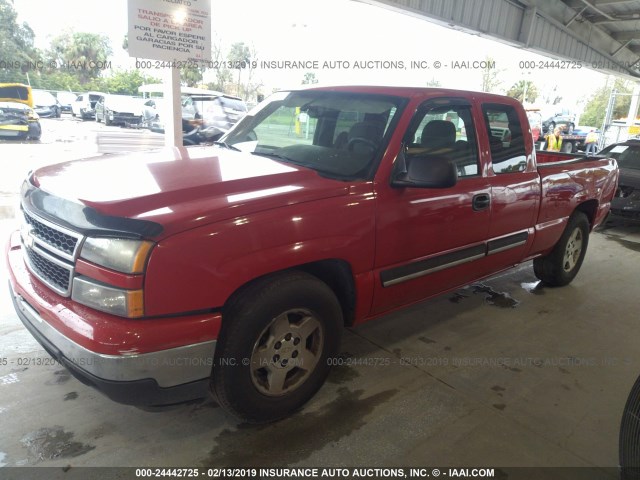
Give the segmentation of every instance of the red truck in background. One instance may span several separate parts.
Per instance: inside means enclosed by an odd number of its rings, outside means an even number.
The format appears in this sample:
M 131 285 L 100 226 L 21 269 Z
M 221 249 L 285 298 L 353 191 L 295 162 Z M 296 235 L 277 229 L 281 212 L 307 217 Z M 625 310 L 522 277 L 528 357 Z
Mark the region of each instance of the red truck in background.
M 467 284 L 533 258 L 534 274 L 548 285 L 565 285 L 575 277 L 584 259 L 590 231 L 605 219 L 616 188 L 618 172 L 615 159 L 535 152 L 527 115 L 518 101 L 497 95 L 441 89 L 357 86 L 278 92 L 250 112 L 215 147 L 192 147 L 82 160 L 40 168 L 26 179 L 20 192 L 24 226 L 12 236 L 7 248 L 11 292 L 19 318 L 46 350 L 79 378 L 119 402 L 136 405 L 169 405 L 203 397 L 212 392 L 226 409 L 246 421 L 258 423 L 279 419 L 301 407 L 322 385 L 339 348 L 342 329 Z

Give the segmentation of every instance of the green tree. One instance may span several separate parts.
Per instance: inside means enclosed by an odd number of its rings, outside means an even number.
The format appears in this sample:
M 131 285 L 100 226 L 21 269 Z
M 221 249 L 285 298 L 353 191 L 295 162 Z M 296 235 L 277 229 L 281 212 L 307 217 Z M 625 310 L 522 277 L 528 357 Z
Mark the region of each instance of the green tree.
M 481 72 L 482 78 L 482 82 L 481 89 L 483 92 L 494 93 L 498 93 L 499 88 L 502 83 L 500 79 L 501 74 L 504 69 L 499 69 L 495 68 L 495 61 L 491 56 L 486 56 L 484 60 L 485 64 L 485 68 L 483 68 Z
M 314 72 L 306 72 L 304 75 L 302 82 L 303 85 L 313 84 L 317 84 L 319 82 Z
M 237 88 L 236 91 L 238 96 L 242 96 L 241 77 L 241 72 L 249 66 L 252 57 L 250 48 L 243 42 L 237 42 L 232 44 L 227 57 L 228 61 L 238 70 Z
M 532 81 L 526 80 L 520 80 L 513 85 L 507 92 L 507 96 L 514 98 L 522 102 L 534 103 L 538 96 L 538 89 Z
M 189 65 L 181 67 L 180 72 L 181 83 L 189 87 L 195 87 L 201 84 L 203 80 L 203 75 L 205 71 L 205 67 Z
M 226 57 L 223 51 L 219 37 L 216 36 L 212 43 L 212 63 L 218 67 L 215 71 L 215 80 L 207 84 L 207 87 L 212 90 L 226 92 L 226 88 L 233 80 L 233 76 L 231 70 L 227 69 L 224 61 Z
M 107 93 L 127 95 L 139 95 L 138 88 L 142 85 L 149 83 L 161 83 L 160 79 L 149 77 L 145 75 L 139 70 L 117 70 L 111 72 L 111 74 L 105 77 L 99 77 L 90 81 L 85 87 L 87 89 L 101 91 Z
M 34 62 L 39 60 L 39 54 L 34 45 L 34 40 L 35 36 L 33 31 L 26 22 L 21 24 L 17 24 L 17 13 L 14 8 L 12 2 L 8 0 L 0 0 L 0 60 L 4 61 L 4 66 L 0 66 L 0 82 L 8 82 L 15 81 L 26 82 L 26 76 L 20 67 L 29 62 Z
M 429 87 L 435 88 L 436 87 L 441 87 L 441 82 L 434 77 L 432 79 L 427 82 L 426 81 L 426 86 Z
M 600 87 L 586 104 L 584 111 L 580 117 L 580 124 L 600 127 L 604 121 L 612 90 L 614 89 L 619 93 L 627 94 L 632 92 L 632 83 L 619 78 L 612 81 L 612 77 L 608 77 L 604 86 Z M 626 118 L 629 111 L 631 100 L 631 96 L 617 96 L 613 111 L 612 119 Z
M 49 70 L 36 75 L 30 76 L 31 84 L 34 88 L 49 90 L 72 91 L 76 92 L 83 89 L 77 76 L 69 72 L 61 70 Z
M 73 65 L 76 67 L 74 71 L 82 85 L 86 84 L 92 79 L 99 77 L 103 70 L 99 66 L 105 63 L 108 59 L 112 52 L 110 41 L 106 36 L 92 33 L 80 32 L 74 32 L 68 31 L 54 38 L 51 42 L 50 48 L 47 52 L 47 58 L 54 61 Z M 95 65 L 99 68 L 91 68 L 91 65 Z

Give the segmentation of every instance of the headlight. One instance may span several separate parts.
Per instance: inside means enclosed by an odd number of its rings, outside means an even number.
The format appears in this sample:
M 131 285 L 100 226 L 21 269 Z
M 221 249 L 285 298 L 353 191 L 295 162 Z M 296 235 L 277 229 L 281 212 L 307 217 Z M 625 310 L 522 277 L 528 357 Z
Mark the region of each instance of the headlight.
M 73 279 L 72 300 L 95 309 L 119 316 L 131 318 L 140 317 L 144 315 L 143 297 L 143 290 L 125 290 L 116 288 L 92 281 L 87 278 L 81 277 L 77 277 Z
M 153 246 L 152 242 L 139 240 L 110 238 L 93 238 L 89 237 L 84 243 L 80 256 L 86 260 L 116 271 L 132 274 L 136 274 L 143 273 L 149 253 Z
M 36 121 L 39 120 L 39 115 L 33 110 L 29 110 L 27 116 L 28 120 Z

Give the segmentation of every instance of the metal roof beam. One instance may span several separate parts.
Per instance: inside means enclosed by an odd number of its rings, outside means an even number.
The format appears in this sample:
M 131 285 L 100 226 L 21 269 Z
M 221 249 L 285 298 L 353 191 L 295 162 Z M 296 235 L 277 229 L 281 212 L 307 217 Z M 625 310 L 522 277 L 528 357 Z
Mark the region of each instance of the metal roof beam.
M 599 7 L 603 6 L 612 5 L 616 5 L 624 3 L 631 3 L 635 0 L 593 0 L 590 2 Z
M 583 12 L 589 8 L 588 6 L 585 6 L 577 12 L 566 24 L 565 22 L 565 27 L 567 27 L 571 25 L 579 16 L 583 14 Z
M 613 20 L 613 17 L 608 14 L 602 10 L 592 3 L 586 0 L 581 0 L 581 2 L 601 15 L 605 18 L 608 19 Z
M 634 40 L 640 40 L 640 31 L 624 31 L 626 32 L 621 32 L 613 33 L 612 36 L 616 41 L 622 42 L 626 42 Z
M 611 23 L 615 23 L 631 21 L 636 21 L 640 20 L 640 11 L 632 12 L 621 15 L 611 16 L 605 17 L 599 16 L 590 18 L 591 23 L 595 25 Z

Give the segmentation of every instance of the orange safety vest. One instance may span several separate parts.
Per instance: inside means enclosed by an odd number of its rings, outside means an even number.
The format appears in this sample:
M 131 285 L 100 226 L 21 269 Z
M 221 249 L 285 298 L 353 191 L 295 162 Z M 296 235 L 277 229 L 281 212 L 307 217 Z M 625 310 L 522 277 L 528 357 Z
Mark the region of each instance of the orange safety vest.
M 549 134 L 546 138 L 547 145 L 546 150 L 555 151 L 560 151 L 562 143 L 562 137 L 557 137 L 553 134 Z
M 598 137 L 597 133 L 593 132 L 591 132 L 587 134 L 585 141 L 586 144 L 591 143 L 595 143 L 598 141 Z

